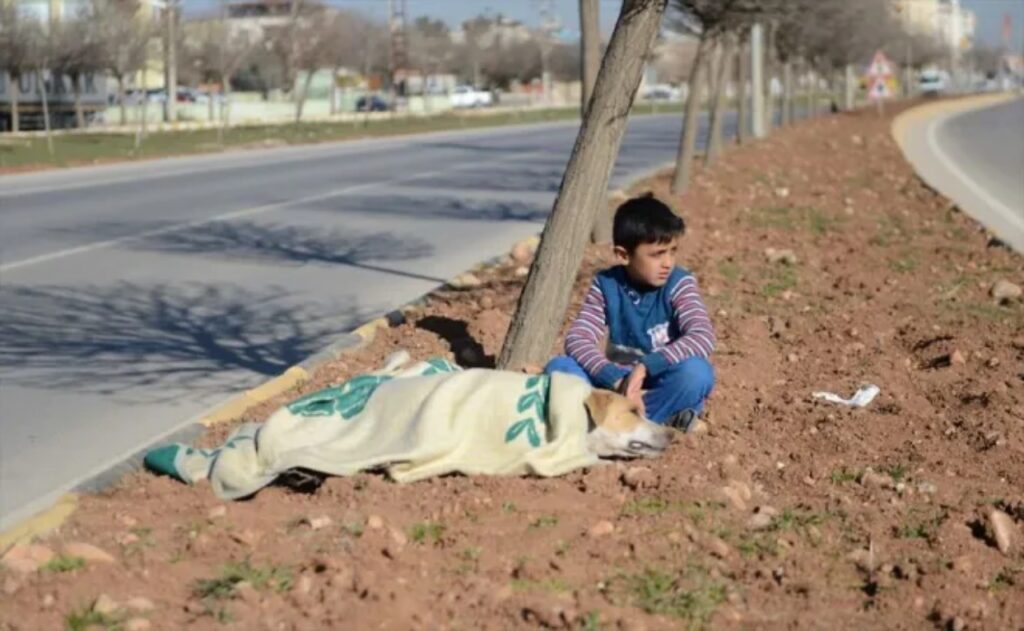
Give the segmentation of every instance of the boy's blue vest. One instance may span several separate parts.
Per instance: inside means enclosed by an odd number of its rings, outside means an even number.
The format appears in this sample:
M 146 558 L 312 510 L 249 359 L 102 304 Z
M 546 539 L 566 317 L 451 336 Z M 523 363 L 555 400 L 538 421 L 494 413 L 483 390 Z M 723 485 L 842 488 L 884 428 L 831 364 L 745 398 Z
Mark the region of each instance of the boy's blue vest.
M 632 364 L 648 354 L 665 346 L 681 336 L 671 301 L 671 292 L 682 279 L 690 275 L 688 271 L 677 266 L 672 271 L 667 282 L 661 287 L 644 289 L 635 287 L 630 281 L 624 266 L 615 266 L 597 274 L 596 281 L 604 296 L 606 323 L 609 331 L 607 356 L 611 360 L 619 363 Z

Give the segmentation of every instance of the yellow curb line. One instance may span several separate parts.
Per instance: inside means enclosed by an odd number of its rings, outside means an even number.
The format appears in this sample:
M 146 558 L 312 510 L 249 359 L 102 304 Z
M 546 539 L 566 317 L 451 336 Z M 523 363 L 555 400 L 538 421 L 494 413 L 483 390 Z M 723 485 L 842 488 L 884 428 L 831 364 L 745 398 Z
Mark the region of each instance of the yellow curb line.
M 29 542 L 33 539 L 49 533 L 58 528 L 77 509 L 78 493 L 68 493 L 60 497 L 53 506 L 15 525 L 0 535 L 0 551 L 3 551 L 16 544 Z
M 1018 98 L 1015 94 L 1002 93 L 998 94 L 975 95 L 916 106 L 901 113 L 892 121 L 891 130 L 892 135 L 902 150 L 905 144 L 906 133 L 911 124 L 920 120 L 945 114 L 956 113 L 987 106 L 995 105 Z

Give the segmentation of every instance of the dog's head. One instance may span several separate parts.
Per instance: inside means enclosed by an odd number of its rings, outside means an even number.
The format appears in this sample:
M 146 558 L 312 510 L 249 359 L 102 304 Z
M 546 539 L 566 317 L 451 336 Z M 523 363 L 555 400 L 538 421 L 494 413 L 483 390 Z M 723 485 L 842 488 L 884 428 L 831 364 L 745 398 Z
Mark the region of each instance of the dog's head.
M 643 417 L 637 405 L 622 395 L 606 390 L 594 389 L 584 402 L 589 416 L 589 430 L 587 438 L 587 445 L 589 450 L 600 457 L 620 457 L 624 458 L 655 457 L 661 454 L 674 439 L 675 430 L 654 423 Z

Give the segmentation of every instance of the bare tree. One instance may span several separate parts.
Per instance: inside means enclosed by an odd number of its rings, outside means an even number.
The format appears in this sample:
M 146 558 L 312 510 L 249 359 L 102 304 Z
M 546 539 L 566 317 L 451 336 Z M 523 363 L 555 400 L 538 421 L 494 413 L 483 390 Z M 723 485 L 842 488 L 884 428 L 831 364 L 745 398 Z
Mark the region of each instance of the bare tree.
M 750 134 L 750 95 L 748 91 L 748 84 L 750 80 L 751 68 L 749 38 L 750 29 L 748 27 L 740 30 L 737 36 L 737 121 L 736 142 L 741 145 L 746 142 Z
M 588 112 L 582 123 L 553 208 L 544 229 L 538 251 L 521 296 L 498 362 L 502 369 L 515 369 L 527 364 L 542 362 L 548 357 L 567 308 L 575 277 L 598 209 L 602 207 L 612 168 L 624 133 L 628 115 L 640 82 L 644 60 L 658 29 L 667 0 L 624 0 L 599 73 Z
M 93 8 L 92 19 L 100 29 L 99 36 L 103 44 L 100 54 L 103 66 L 117 82 L 120 111 L 120 122 L 123 126 L 127 122 L 126 103 L 126 81 L 145 66 L 146 50 L 153 33 L 152 25 L 142 23 L 138 18 L 140 6 L 136 0 L 96 0 Z M 144 109 L 148 96 L 143 92 L 141 96 Z
M 12 132 L 20 131 L 20 86 L 22 77 L 33 68 L 32 58 L 34 43 L 39 36 L 41 26 L 38 21 L 21 13 L 17 4 L 9 2 L 0 2 L 0 71 L 5 70 L 9 76 Z
M 330 114 L 334 115 L 337 111 L 337 100 L 338 77 L 342 67 L 357 67 L 360 60 L 360 52 L 358 48 L 360 41 L 359 32 L 363 26 L 363 20 L 357 15 L 343 11 L 339 11 L 326 23 L 327 35 L 323 44 L 324 61 L 331 67 L 330 108 Z
M 447 24 L 440 20 L 433 20 L 425 16 L 420 16 L 414 21 L 409 30 L 409 57 L 411 65 L 420 72 L 422 81 L 422 92 L 426 99 L 428 86 L 433 78 L 450 67 L 454 49 Z
M 673 193 L 679 194 L 688 189 L 698 130 L 698 119 L 707 64 L 706 58 L 712 51 L 718 37 L 741 23 L 752 19 L 765 9 L 760 0 L 672 0 L 672 28 L 679 32 L 691 33 L 698 37 L 698 44 L 693 71 L 690 76 L 683 128 L 678 151 L 671 189 Z
M 579 0 L 579 10 L 581 33 L 581 39 L 580 46 L 582 63 L 581 72 L 581 116 L 585 116 L 586 112 L 593 90 L 600 64 L 600 38 L 599 5 L 598 0 Z
M 220 20 L 211 20 L 202 25 L 194 38 L 196 46 L 191 52 L 206 79 L 216 81 L 221 87 L 221 123 L 218 127 L 218 142 L 223 143 L 223 131 L 230 125 L 231 83 L 232 79 L 256 48 L 257 43 L 248 32 L 243 30 L 233 31 L 227 21 L 226 5 L 222 3 L 221 16 Z M 210 98 L 212 108 L 213 94 Z
M 103 44 L 100 39 L 100 27 L 92 17 L 90 8 L 85 8 L 80 14 L 50 24 L 53 50 L 51 69 L 62 82 L 62 75 L 68 77 L 73 95 L 76 123 L 77 128 L 86 127 L 81 97 L 82 83 L 91 75 L 103 69 Z
M 722 149 L 722 127 L 726 112 L 728 83 L 736 46 L 736 37 L 731 33 L 725 33 L 720 39 L 716 71 L 713 83 L 713 91 L 711 97 L 711 105 L 708 140 L 705 153 L 705 165 L 710 165 L 716 160 Z
M 313 78 L 319 70 L 329 63 L 327 42 L 333 35 L 329 22 L 325 22 L 327 14 L 319 7 L 312 7 L 299 20 L 296 26 L 291 32 L 293 39 L 291 46 L 293 52 L 292 62 L 293 72 L 304 71 L 305 75 L 301 85 L 296 87 L 294 95 L 295 106 L 295 122 L 300 123 Z

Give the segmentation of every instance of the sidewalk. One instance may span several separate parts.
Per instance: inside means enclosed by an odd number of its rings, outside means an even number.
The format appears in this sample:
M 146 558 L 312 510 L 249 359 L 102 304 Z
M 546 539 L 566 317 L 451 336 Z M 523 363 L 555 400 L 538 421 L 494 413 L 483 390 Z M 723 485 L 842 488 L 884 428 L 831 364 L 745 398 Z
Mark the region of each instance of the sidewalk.
M 654 629 L 699 626 L 866 628 L 942 625 L 1014 628 L 1024 624 L 1024 537 L 1024 375 L 1024 307 L 1019 301 L 997 302 L 989 293 L 999 280 L 1024 286 L 1024 258 L 989 244 L 985 232 L 918 181 L 890 135 L 890 120 L 868 111 L 802 122 L 748 148 L 731 148 L 713 170 L 698 170 L 692 192 L 673 203 L 689 224 L 679 261 L 698 276 L 721 342 L 714 358 L 719 380 L 704 433 L 687 437 L 657 461 L 612 464 L 552 480 L 445 478 L 401 487 L 372 474 L 330 480 L 311 496 L 271 487 L 247 502 L 220 505 L 209 491 L 138 473 L 107 495 L 82 497 L 78 511 L 37 552 L 67 550 L 42 573 L 4 573 L 6 597 L 0 623 L 52 629 L 87 611 L 99 597 L 109 619 L 148 618 L 156 628 L 282 625 L 286 628 L 479 626 L 514 628 L 633 625 Z M 211 430 L 201 444 L 214 444 L 240 419 L 260 420 L 285 401 L 377 366 L 398 347 L 419 358 L 441 353 L 468 366 L 487 366 L 498 351 L 528 262 L 522 258 L 477 273 L 479 286 L 437 292 L 397 327 L 381 329 L 367 347 L 327 364 L 297 387 Z M 877 384 L 882 393 L 867 409 L 855 411 L 812 401 L 811 392 L 824 389 L 848 396 L 865 382 Z M 1016 522 L 1015 547 L 1005 554 L 997 550 L 988 519 L 995 508 Z M 602 248 L 591 248 L 575 287 L 574 312 L 594 270 L 608 263 Z M 84 559 L 66 544 L 91 543 L 110 554 L 109 563 Z M 635 185 L 665 195 L 667 177 Z

